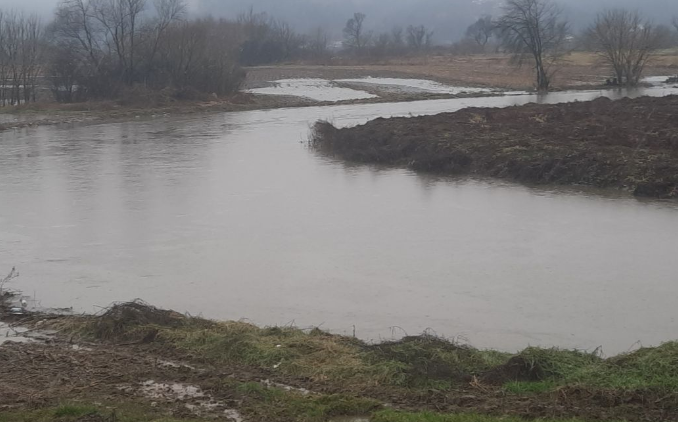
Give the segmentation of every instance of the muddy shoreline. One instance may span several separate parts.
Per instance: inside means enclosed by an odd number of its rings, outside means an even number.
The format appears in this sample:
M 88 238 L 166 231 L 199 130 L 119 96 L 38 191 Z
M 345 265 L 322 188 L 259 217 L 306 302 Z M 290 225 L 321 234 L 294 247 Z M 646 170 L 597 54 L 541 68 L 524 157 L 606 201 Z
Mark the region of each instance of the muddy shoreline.
M 239 94 L 235 97 L 221 101 L 203 102 L 178 102 L 165 106 L 140 107 L 136 106 L 122 106 L 109 102 L 95 102 L 63 105 L 55 104 L 39 104 L 12 110 L 0 110 L 0 132 L 40 126 L 85 125 L 111 123 L 167 117 L 175 115 L 206 115 L 218 113 L 278 109 L 283 108 L 294 108 L 385 103 L 462 98 L 497 96 L 502 93 L 453 94 L 423 93 L 395 93 L 385 94 L 380 91 L 380 96 L 376 98 L 336 101 L 315 101 L 301 97 L 270 95 Z
M 409 118 L 378 119 L 358 127 L 338 129 L 325 122 L 317 123 L 312 144 L 315 149 L 348 161 L 404 167 L 417 171 L 449 175 L 471 175 L 504 179 L 532 185 L 573 185 L 620 189 L 641 197 L 674 198 L 678 197 L 678 145 L 675 138 L 678 123 L 673 117 L 678 110 L 678 96 L 614 100 L 603 98 L 592 101 L 552 105 L 533 104 L 503 109 L 489 109 L 471 108 L 452 113 Z
M 678 357 L 678 346 L 675 342 L 610 358 L 600 357 L 597 351 L 587 352 L 529 348 L 517 354 L 484 351 L 427 334 L 372 345 L 350 337 L 331 335 L 318 329 L 302 330 L 292 327 L 261 328 L 242 322 L 221 322 L 192 317 L 137 302 L 116 305 L 97 315 L 64 316 L 27 312 L 23 315 L 8 315 L 6 301 L 0 312 L 3 322 L 21 326 L 38 335 L 27 342 L 8 341 L 0 346 L 0 409 L 9 421 L 108 421 L 113 413 L 123 421 L 152 420 L 171 417 L 173 421 L 199 421 L 217 418 L 236 421 L 332 421 L 356 416 L 382 422 L 409 420 L 444 421 L 444 413 L 488 415 L 484 422 L 506 421 L 506 417 L 529 418 L 578 418 L 582 421 L 616 420 L 637 421 L 666 421 L 678 419 L 678 373 L 657 366 Z M 71 406 L 73 419 L 54 417 L 66 411 L 63 406 Z
M 243 90 L 270 86 L 271 82 L 281 79 L 300 78 L 315 78 L 335 80 L 371 77 L 417 79 L 424 79 L 454 86 L 489 88 L 497 91 L 490 93 L 449 94 L 426 92 L 398 92 L 364 84 L 346 83 L 340 82 L 336 85 L 359 90 L 378 95 L 378 98 L 341 101 L 315 101 L 299 97 L 271 95 L 253 95 L 243 92 L 228 98 L 200 101 L 176 101 L 160 104 L 153 103 L 125 104 L 113 101 L 96 101 L 73 104 L 39 103 L 25 107 L 0 109 L 0 131 L 51 125 L 83 125 L 120 122 L 174 115 L 208 114 L 213 113 L 318 106 L 402 102 L 442 99 L 492 96 L 501 95 L 502 91 L 517 91 L 533 92 L 531 75 L 510 65 L 505 57 L 494 55 L 471 57 L 444 57 L 418 58 L 390 63 L 358 65 L 335 65 L 329 66 L 296 64 L 248 68 L 248 77 L 243 85 Z M 599 68 L 599 74 L 581 76 L 580 58 L 575 58 L 562 83 L 553 86 L 553 92 L 568 90 L 609 89 L 603 85 L 605 70 Z M 658 65 L 648 69 L 648 74 L 668 74 L 669 68 Z M 497 72 L 511 76 L 506 78 L 497 78 Z M 583 63 L 589 63 L 592 58 L 586 57 Z M 493 71 L 489 74 L 482 73 L 488 69 Z

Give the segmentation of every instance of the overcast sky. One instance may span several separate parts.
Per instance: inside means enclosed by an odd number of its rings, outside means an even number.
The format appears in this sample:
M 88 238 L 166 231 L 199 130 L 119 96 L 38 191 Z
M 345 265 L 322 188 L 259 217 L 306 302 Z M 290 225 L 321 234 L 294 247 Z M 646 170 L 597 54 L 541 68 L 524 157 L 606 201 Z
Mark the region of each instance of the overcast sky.
M 303 32 L 318 26 L 323 26 L 339 37 L 343 25 L 353 12 L 360 11 L 367 15 L 366 26 L 376 31 L 388 30 L 395 25 L 423 24 L 435 30 L 437 42 L 449 41 L 462 35 L 467 25 L 482 14 L 497 14 L 502 0 L 189 0 L 194 14 L 233 17 L 253 6 L 256 12 L 264 11 L 275 17 L 286 20 Z M 669 23 L 671 17 L 678 14 L 678 0 L 559 0 L 558 3 L 564 8 L 576 27 L 583 27 L 595 13 L 603 8 L 620 7 L 639 9 L 658 23 Z M 38 12 L 47 19 L 52 13 L 59 0 L 0 0 L 0 7 Z

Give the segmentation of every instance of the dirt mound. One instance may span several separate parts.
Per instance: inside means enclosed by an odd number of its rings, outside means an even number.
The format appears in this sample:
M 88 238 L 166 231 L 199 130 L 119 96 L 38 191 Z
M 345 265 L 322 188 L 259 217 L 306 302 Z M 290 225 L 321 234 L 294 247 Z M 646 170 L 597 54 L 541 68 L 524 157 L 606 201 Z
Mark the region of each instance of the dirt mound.
M 144 342 L 153 341 L 158 332 L 157 327 L 178 327 L 185 324 L 188 317 L 174 311 L 159 309 L 139 300 L 132 302 L 117 304 L 110 308 L 101 315 L 93 320 L 90 328 L 94 337 L 100 340 L 123 339 L 134 339 Z
M 482 352 L 468 346 L 457 344 L 449 340 L 431 335 L 423 335 L 419 336 L 409 336 L 397 341 L 366 346 L 377 360 L 395 362 L 401 367 L 406 379 L 404 384 L 413 385 L 421 384 L 431 380 L 457 380 L 462 382 L 470 380 L 478 367 L 483 368 Z
M 678 198 L 678 123 L 674 116 L 678 110 L 678 95 L 661 98 L 642 98 L 613 101 L 603 98 L 592 101 L 552 105 L 535 104 L 497 109 L 470 108 L 451 113 L 409 118 L 376 119 L 364 125 L 339 129 L 326 122 L 316 123 L 311 144 L 317 150 L 353 162 L 382 164 L 406 167 L 419 171 L 455 175 L 466 174 L 502 178 L 530 184 L 580 185 L 628 190 L 638 196 L 665 198 Z
M 491 369 L 481 375 L 481 381 L 488 384 L 499 385 L 514 381 L 523 382 L 533 382 L 549 380 L 554 381 L 562 380 L 584 368 L 589 368 L 593 365 L 603 362 L 596 350 L 591 353 L 574 350 L 527 348 L 519 354 L 510 358 L 507 362 Z
M 534 382 L 544 380 L 546 376 L 544 369 L 540 366 L 522 356 L 514 356 L 505 364 L 498 367 L 494 368 L 482 375 L 481 382 L 494 385 L 501 385 L 507 382 L 513 381 L 530 382 Z

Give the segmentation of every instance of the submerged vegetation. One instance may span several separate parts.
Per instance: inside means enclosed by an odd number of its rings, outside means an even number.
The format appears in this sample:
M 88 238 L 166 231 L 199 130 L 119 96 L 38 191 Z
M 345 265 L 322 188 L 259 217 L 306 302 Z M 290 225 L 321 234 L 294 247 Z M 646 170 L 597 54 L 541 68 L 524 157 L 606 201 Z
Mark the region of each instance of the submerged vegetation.
M 214 416 L 194 409 L 235 409 L 245 420 L 321 422 L 344 416 L 367 417 L 376 422 L 471 422 L 520 421 L 525 417 L 541 421 L 628 420 L 674 420 L 678 413 L 678 343 L 670 342 L 654 348 L 645 348 L 607 359 L 599 353 L 530 347 L 516 354 L 478 349 L 427 334 L 374 345 L 351 337 L 333 335 L 317 329 L 303 330 L 292 327 L 259 327 L 242 322 L 216 322 L 155 308 L 140 301 L 115 306 L 98 316 L 29 316 L 22 324 L 58 330 L 59 338 L 53 346 L 21 344 L 0 346 L 0 359 L 8 363 L 0 369 L 1 379 L 16 379 L 12 389 L 0 382 L 0 405 L 15 410 L 0 416 L 0 422 L 32 420 L 109 421 L 113 410 L 119 421 L 155 420 L 188 421 Z M 70 367 L 70 380 L 47 392 L 41 390 L 38 408 L 26 407 L 22 396 L 58 374 Z M 147 402 L 129 393 L 142 392 L 151 379 L 154 385 L 164 385 L 153 401 L 179 394 L 160 407 L 149 407 Z M 129 405 L 105 405 L 112 400 L 133 402 Z M 72 342 L 86 345 L 89 349 L 72 350 Z
M 353 162 L 382 164 L 407 167 L 419 171 L 456 175 L 473 175 L 494 177 L 532 184 L 580 185 L 628 190 L 639 196 L 669 198 L 678 197 L 678 121 L 674 118 L 678 105 L 678 96 L 660 98 L 625 99 L 614 101 L 604 98 L 593 101 L 553 105 L 530 105 L 496 109 L 471 108 L 451 113 L 410 118 L 377 119 L 361 126 L 339 129 L 326 122 L 316 123 L 312 144 L 317 150 Z

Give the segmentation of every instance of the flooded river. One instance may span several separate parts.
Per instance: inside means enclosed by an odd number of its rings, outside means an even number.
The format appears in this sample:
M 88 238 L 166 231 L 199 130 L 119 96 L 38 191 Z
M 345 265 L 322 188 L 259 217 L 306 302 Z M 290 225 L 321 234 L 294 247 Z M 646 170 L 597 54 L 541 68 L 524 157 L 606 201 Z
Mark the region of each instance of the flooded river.
M 305 145 L 312 122 L 326 118 L 341 126 L 359 123 L 381 116 L 437 113 L 469 106 L 506 106 L 534 101 L 552 102 L 593 99 L 602 92 L 575 92 L 540 97 L 516 96 L 242 112 L 68 128 L 41 127 L 0 134 L 0 264 L 5 272 L 15 264 L 22 274 L 11 286 L 35 296 L 39 305 L 94 312 L 114 301 L 142 298 L 154 304 L 220 319 L 246 319 L 262 325 L 314 326 L 375 340 L 422 332 L 428 328 L 448 337 L 460 336 L 476 346 L 513 350 L 532 345 L 590 348 L 602 346 L 608 355 L 625 351 L 638 341 L 649 346 L 676 337 L 678 278 L 675 255 L 678 244 L 678 208 L 675 203 L 641 202 L 624 195 L 536 189 L 497 182 L 436 178 L 403 170 L 348 165 L 317 155 Z M 646 92 L 653 95 L 666 95 L 670 90 L 657 87 Z

